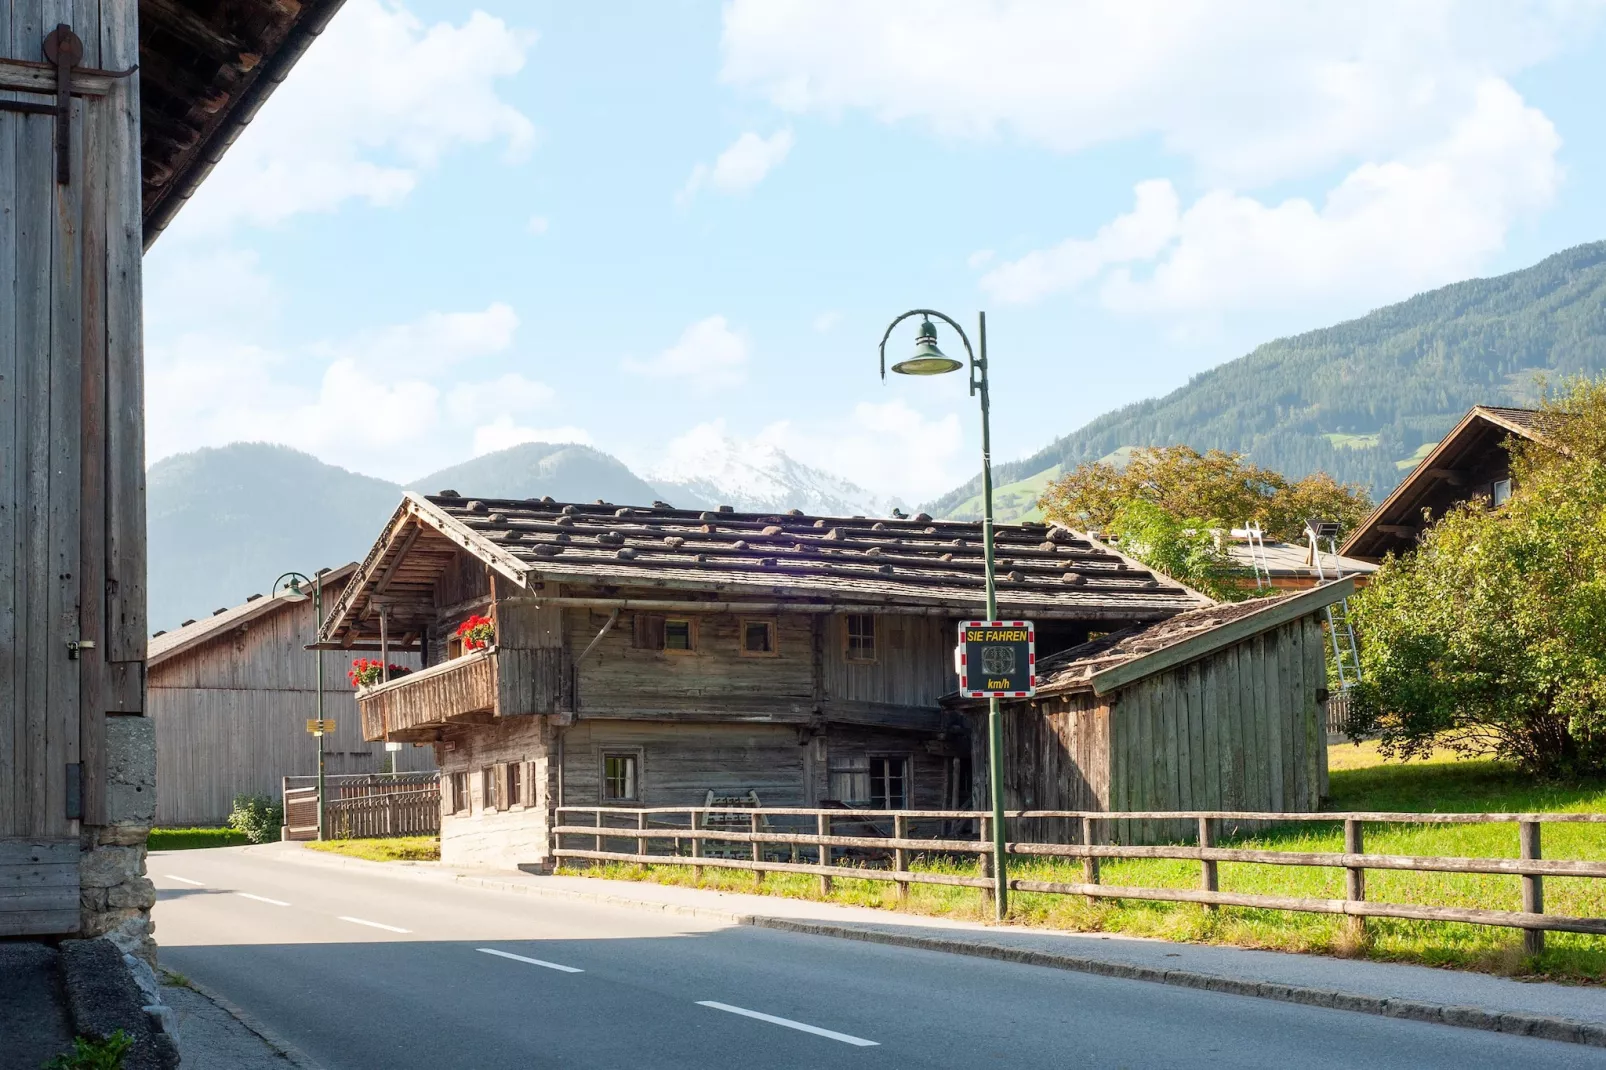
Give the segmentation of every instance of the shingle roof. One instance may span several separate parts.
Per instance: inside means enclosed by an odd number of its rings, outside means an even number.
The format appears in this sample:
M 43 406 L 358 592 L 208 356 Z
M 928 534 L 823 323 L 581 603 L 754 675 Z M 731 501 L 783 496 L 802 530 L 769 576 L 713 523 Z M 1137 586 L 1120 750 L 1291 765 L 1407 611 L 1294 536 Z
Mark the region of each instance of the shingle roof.
M 282 594 L 267 598 L 258 593 L 239 605 L 218 610 L 208 617 L 191 621 L 178 628 L 157 633 L 147 642 L 147 667 L 154 668 L 169 658 L 226 634 L 234 628 L 298 602 Z M 357 567 L 354 562 L 337 568 L 321 572 L 326 606 L 334 594 Z
M 660 504 L 649 507 L 410 494 L 331 614 L 326 637 L 337 636 L 362 613 L 384 577 L 398 575 L 401 554 L 476 552 L 501 573 L 514 580 L 728 592 L 842 602 L 917 603 L 974 613 L 984 593 L 984 563 L 980 524 L 918 517 L 906 519 L 686 510 Z M 1035 523 L 995 527 L 1000 611 L 1082 610 L 1089 619 L 1158 619 L 1201 604 L 1199 595 L 1076 533 Z M 434 532 L 426 539 L 403 531 L 413 522 Z M 424 593 L 428 575 L 417 574 L 415 591 Z

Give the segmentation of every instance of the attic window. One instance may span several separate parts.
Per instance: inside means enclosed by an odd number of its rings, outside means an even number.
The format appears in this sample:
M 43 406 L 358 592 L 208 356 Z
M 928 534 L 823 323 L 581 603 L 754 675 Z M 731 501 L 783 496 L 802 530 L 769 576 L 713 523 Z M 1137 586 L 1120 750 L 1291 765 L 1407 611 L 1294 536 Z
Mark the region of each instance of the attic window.
M 845 617 L 846 631 L 846 659 L 851 662 L 875 662 L 876 656 L 875 616 L 869 614 L 849 614 Z
M 741 625 L 741 655 L 752 657 L 769 657 L 777 655 L 775 630 L 775 622 L 771 620 L 742 620 Z
M 1512 480 L 1508 478 L 1494 481 L 1492 485 L 1492 505 L 1500 506 L 1510 499 L 1512 492 Z

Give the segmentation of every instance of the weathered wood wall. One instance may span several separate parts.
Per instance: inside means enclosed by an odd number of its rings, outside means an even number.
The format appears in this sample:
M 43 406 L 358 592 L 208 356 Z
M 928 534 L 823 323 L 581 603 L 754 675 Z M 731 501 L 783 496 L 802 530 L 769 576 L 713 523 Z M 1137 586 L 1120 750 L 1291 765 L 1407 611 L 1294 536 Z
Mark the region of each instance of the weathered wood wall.
M 824 618 L 824 688 L 826 701 L 861 702 L 914 706 L 935 707 L 941 696 L 957 689 L 952 652 L 956 642 L 956 623 L 939 618 L 887 614 L 875 617 L 876 658 L 871 662 L 848 661 L 847 653 L 846 617 L 837 615 Z
M 316 668 L 313 654 L 304 648 L 315 638 L 315 611 L 310 601 L 290 604 L 159 663 L 149 674 L 149 711 L 156 728 L 158 776 L 157 819 L 161 825 L 221 825 L 238 794 L 278 795 L 283 776 L 316 773 L 317 740 L 305 731 L 305 721 L 316 716 Z M 323 660 L 325 717 L 336 721 L 336 732 L 324 739 L 326 772 L 344 774 L 382 771 L 387 754 L 383 743 L 365 741 L 348 672 L 353 654 L 325 651 Z M 434 768 L 431 748 L 408 745 L 391 754 L 396 769 L 406 771 Z M 392 654 L 392 662 L 416 666 L 416 655 Z
M 438 746 L 442 773 L 441 861 L 456 864 L 500 865 L 539 864 L 549 859 L 550 791 L 546 774 L 553 747 L 553 729 L 543 717 L 518 717 L 469 730 L 453 730 L 450 740 Z M 486 811 L 482 771 L 500 765 L 517 765 L 524 790 L 522 805 Z M 468 800 L 457 799 L 450 787 L 451 773 L 467 772 Z
M 107 823 L 105 717 L 141 713 L 145 623 L 138 92 L 138 77 L 114 83 L 108 96 L 72 98 L 69 182 L 58 182 L 54 116 L 0 112 L 0 841 L 69 844 L 77 851 L 82 828 Z M 43 37 L 59 23 L 70 23 L 84 44 L 83 66 L 122 69 L 138 62 L 135 0 L 13 0 L 0 6 L 0 58 L 40 61 Z M 79 927 L 10 906 L 0 891 L 0 933 L 71 932 Z M 5 93 L 7 99 L 50 104 L 48 95 Z M 92 642 L 75 661 L 68 643 Z M 77 888 L 67 891 L 76 915 Z

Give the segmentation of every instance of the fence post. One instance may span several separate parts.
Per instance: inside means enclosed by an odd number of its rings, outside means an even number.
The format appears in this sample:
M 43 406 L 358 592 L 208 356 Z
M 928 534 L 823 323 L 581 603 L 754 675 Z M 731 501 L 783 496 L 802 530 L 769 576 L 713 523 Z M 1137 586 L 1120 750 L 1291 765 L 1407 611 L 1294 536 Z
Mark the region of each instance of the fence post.
M 1346 867 L 1346 901 L 1351 902 L 1363 902 L 1365 898 L 1365 868 L 1358 865 Z M 1345 850 L 1346 854 L 1356 855 L 1364 853 L 1364 837 L 1361 820 L 1347 817 L 1344 824 Z M 1346 924 L 1349 932 L 1356 939 L 1364 938 L 1366 930 L 1366 918 L 1361 915 L 1348 915 Z
M 604 826 L 604 816 L 603 811 L 600 807 L 596 812 L 596 819 L 595 824 L 599 830 Z M 603 838 L 600 832 L 594 838 L 594 850 L 600 853 L 603 849 Z M 590 867 L 596 867 L 603 864 L 603 860 L 597 859 L 593 859 L 590 863 Z
M 831 836 L 831 818 L 829 814 L 820 811 L 817 815 L 817 835 L 822 838 Z M 821 864 L 825 866 L 833 865 L 833 852 L 830 845 L 823 843 L 819 847 L 819 856 Z M 819 885 L 819 891 L 822 896 L 831 894 L 832 889 L 832 878 L 827 875 L 821 875 Z
M 645 830 L 649 827 L 648 815 L 645 810 L 638 811 L 637 818 L 637 826 L 638 830 Z M 647 836 L 639 836 L 636 838 L 637 848 L 636 854 L 643 856 L 647 854 Z
M 894 849 L 894 871 L 901 873 L 907 871 L 908 857 L 906 850 L 901 846 Z M 907 818 L 898 814 L 894 819 L 894 838 L 901 841 L 907 837 Z M 909 881 L 899 879 L 896 883 L 896 891 L 897 899 L 900 904 L 907 903 L 909 895 Z
M 762 833 L 762 814 L 755 813 L 750 816 L 750 832 L 755 835 Z M 752 844 L 752 860 L 756 863 L 761 863 L 763 859 L 763 844 L 756 840 Z M 755 885 L 762 887 L 764 880 L 764 871 L 754 868 Z
M 703 824 L 703 816 L 701 812 L 694 810 L 690 812 L 690 827 L 692 831 L 691 842 L 691 857 L 696 858 L 702 857 L 702 840 L 700 834 Z M 698 864 L 692 867 L 694 879 L 699 885 L 703 881 L 704 867 Z
M 386 836 L 397 836 L 396 823 L 396 796 L 394 792 L 387 792 L 385 796 L 386 800 Z
M 1215 861 L 1201 859 L 1201 889 L 1206 892 L 1218 892 L 1218 865 Z M 1212 819 L 1201 816 L 1198 820 L 1198 845 L 1202 850 L 1214 846 Z M 1218 909 L 1217 903 L 1206 903 L 1205 910 L 1213 912 Z
M 993 878 L 991 849 L 992 841 L 990 833 L 990 819 L 984 816 L 979 819 L 979 840 L 989 848 L 978 855 L 979 875 L 984 878 Z M 994 901 L 994 888 L 980 888 L 983 909 L 991 909 Z
M 1536 821 L 1519 822 L 1520 857 L 1525 860 L 1539 860 L 1542 856 L 1541 834 L 1542 824 Z M 1543 877 L 1538 875 L 1522 875 L 1522 908 L 1525 913 L 1544 914 L 1543 895 Z M 1537 929 L 1524 929 L 1524 953 L 1530 956 L 1543 954 L 1545 943 L 1545 931 Z
M 1083 857 L 1083 867 L 1084 883 L 1097 886 L 1100 882 L 1100 859 L 1097 855 L 1090 853 Z M 1082 839 L 1084 845 L 1091 849 L 1095 844 L 1095 819 L 1090 817 L 1082 817 Z M 1096 904 L 1098 898 L 1089 894 L 1087 901 L 1089 906 Z

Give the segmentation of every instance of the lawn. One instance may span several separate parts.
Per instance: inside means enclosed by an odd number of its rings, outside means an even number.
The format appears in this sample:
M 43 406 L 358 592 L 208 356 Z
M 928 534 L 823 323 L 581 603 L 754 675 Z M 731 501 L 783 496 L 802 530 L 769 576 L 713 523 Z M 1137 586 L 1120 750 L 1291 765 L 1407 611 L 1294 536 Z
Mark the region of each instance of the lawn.
M 1369 918 L 1367 940 L 1357 943 L 1337 916 L 1226 907 L 1212 913 L 1196 905 L 1104 900 L 1090 905 L 1083 897 L 1014 892 L 1011 898 L 1012 922 L 1079 931 L 1108 931 L 1178 940 L 1413 962 L 1586 983 L 1606 983 L 1606 938 L 1549 932 L 1545 954 L 1534 960 L 1523 957 L 1520 932 L 1496 927 Z M 1444 754 L 1406 765 L 1383 763 L 1374 743 L 1334 747 L 1330 758 L 1332 810 L 1443 812 L 1606 811 L 1606 780 L 1564 786 L 1537 781 L 1499 763 Z M 1513 876 L 1368 871 L 1368 899 L 1520 910 L 1520 880 Z M 1516 825 L 1450 826 L 1366 826 L 1368 853 L 1517 857 Z M 1344 873 L 1337 869 L 1221 863 L 1218 882 L 1223 891 L 1342 899 Z M 820 896 L 816 877 L 768 873 L 762 889 L 770 894 L 896 909 L 895 888 L 882 882 L 836 878 L 830 896 Z M 1111 885 L 1197 888 L 1199 863 L 1142 859 L 1103 862 L 1100 880 Z M 1291 826 L 1228 839 L 1222 843 L 1294 851 L 1342 851 L 1342 826 L 1335 823 Z M 1606 918 L 1606 879 L 1547 877 L 1545 907 L 1553 913 Z M 986 921 L 991 911 L 975 890 L 915 884 L 903 910 Z M 1549 858 L 1606 861 L 1606 826 L 1553 824 L 1544 827 L 1544 855 Z M 610 864 L 571 872 L 600 877 L 693 885 L 690 867 Z M 1081 864 L 1025 857 L 1012 860 L 1012 875 L 1028 879 L 1077 882 Z M 728 891 L 755 891 L 752 874 L 708 868 L 699 886 Z M 974 872 L 973 868 L 931 859 L 913 867 Z
M 417 836 L 376 839 L 355 839 L 316 841 L 305 843 L 308 849 L 374 861 L 438 861 L 440 856 L 439 839 L 434 836 Z
M 250 840 L 245 834 L 231 828 L 198 827 L 194 828 L 156 828 L 151 830 L 147 843 L 148 849 L 153 851 L 194 849 L 233 846 L 249 844 Z

